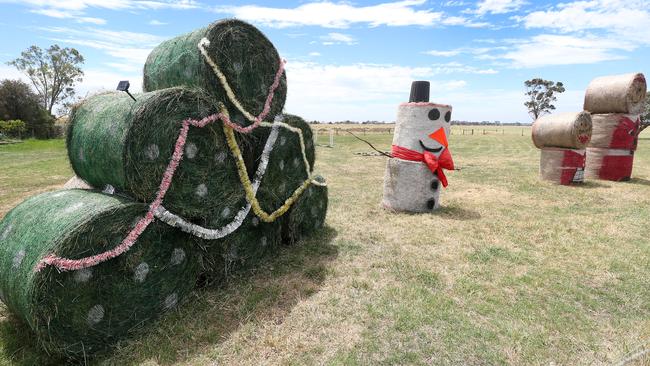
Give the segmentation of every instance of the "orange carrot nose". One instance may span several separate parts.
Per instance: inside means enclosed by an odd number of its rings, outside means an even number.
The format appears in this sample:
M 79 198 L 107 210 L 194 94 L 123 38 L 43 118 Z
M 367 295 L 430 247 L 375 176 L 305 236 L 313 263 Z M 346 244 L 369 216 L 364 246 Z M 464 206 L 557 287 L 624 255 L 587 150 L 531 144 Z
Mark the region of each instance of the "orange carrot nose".
M 436 141 L 446 148 L 448 148 L 448 143 L 446 135 L 444 128 L 439 128 L 439 129 L 432 133 L 428 135 L 430 138 Z

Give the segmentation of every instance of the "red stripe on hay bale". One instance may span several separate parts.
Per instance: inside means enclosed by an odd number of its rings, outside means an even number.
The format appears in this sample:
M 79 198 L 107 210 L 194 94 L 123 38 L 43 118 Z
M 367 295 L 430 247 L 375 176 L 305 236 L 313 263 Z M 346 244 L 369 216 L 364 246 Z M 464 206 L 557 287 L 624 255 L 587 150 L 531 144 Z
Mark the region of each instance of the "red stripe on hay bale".
M 584 179 L 584 173 L 586 153 L 584 149 L 543 148 L 541 152 L 540 165 L 540 179 L 563 185 L 569 185 L 577 183 L 582 183 Z
M 587 159 L 585 172 L 587 178 L 591 178 L 614 181 L 626 181 L 630 179 L 633 167 L 634 151 L 630 150 L 590 148 L 589 148 L 587 150 Z

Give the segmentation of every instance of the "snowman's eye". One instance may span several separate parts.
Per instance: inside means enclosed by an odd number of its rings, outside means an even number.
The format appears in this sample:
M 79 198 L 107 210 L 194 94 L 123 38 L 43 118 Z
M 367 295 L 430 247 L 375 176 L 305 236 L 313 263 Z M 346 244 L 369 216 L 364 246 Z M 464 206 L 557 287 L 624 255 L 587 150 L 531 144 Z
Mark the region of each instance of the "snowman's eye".
M 447 111 L 449 112 L 446 112 L 445 117 L 444 117 L 446 122 L 450 122 L 451 116 L 451 111 Z
M 440 111 L 436 108 L 434 108 L 430 110 L 428 114 L 428 118 L 431 120 L 438 120 L 440 117 Z

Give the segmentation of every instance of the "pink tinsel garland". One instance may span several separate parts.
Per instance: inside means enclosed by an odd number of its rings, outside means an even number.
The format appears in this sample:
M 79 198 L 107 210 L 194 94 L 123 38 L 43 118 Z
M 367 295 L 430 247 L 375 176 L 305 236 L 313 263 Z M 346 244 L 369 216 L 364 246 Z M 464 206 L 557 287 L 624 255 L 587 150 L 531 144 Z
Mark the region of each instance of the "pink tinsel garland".
M 147 214 L 140 220 L 119 245 L 108 251 L 92 256 L 79 259 L 71 259 L 59 257 L 54 254 L 49 254 L 40 261 L 34 269 L 38 272 L 50 265 L 55 267 L 62 271 L 78 270 L 91 267 L 119 256 L 129 250 L 136 242 L 139 237 L 154 220 L 154 213 L 162 204 L 164 197 L 172 182 L 175 172 L 183 157 L 186 140 L 190 125 L 198 128 L 202 128 L 215 121 L 220 120 L 235 130 L 241 133 L 249 133 L 259 126 L 269 112 L 275 91 L 279 85 L 284 69 L 285 60 L 280 60 L 278 70 L 275 76 L 274 82 L 270 87 L 263 110 L 256 118 L 254 123 L 246 127 L 233 123 L 224 113 L 219 113 L 208 116 L 199 121 L 191 119 L 184 120 L 176 142 L 174 152 L 161 181 L 156 197 L 149 207 Z

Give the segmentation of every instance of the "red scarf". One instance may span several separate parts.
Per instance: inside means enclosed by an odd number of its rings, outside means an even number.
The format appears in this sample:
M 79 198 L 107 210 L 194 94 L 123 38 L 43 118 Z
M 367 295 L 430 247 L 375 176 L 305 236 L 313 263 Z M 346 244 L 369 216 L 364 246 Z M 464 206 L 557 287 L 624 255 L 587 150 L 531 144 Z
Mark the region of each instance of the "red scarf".
M 445 147 L 439 158 L 429 151 L 424 151 L 423 153 L 396 145 L 392 145 L 392 149 L 391 152 L 393 157 L 409 161 L 421 161 L 425 163 L 431 171 L 432 173 L 437 174 L 443 187 L 447 187 L 448 183 L 445 175 L 443 169 L 454 170 L 454 164 L 449 150 Z

